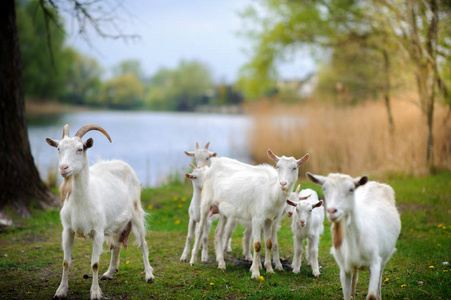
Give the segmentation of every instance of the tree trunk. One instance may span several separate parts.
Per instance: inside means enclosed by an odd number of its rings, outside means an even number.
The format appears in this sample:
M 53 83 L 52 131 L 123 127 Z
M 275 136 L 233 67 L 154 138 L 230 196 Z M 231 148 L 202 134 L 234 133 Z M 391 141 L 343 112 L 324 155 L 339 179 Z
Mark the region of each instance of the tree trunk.
M 383 50 L 384 66 L 384 98 L 387 112 L 389 128 L 389 132 L 392 136 L 393 135 L 394 129 L 394 125 L 393 116 L 391 111 L 390 98 L 390 91 L 391 87 L 390 80 L 390 62 L 388 52 L 385 50 Z
M 0 131 L 0 210 L 10 204 L 20 215 L 25 217 L 29 215 L 28 206 L 33 200 L 42 207 L 55 203 L 56 197 L 49 190 L 41 180 L 32 157 L 28 138 L 22 81 L 22 66 L 18 36 L 16 24 L 15 4 L 14 0 L 1 0 L 0 6 Z

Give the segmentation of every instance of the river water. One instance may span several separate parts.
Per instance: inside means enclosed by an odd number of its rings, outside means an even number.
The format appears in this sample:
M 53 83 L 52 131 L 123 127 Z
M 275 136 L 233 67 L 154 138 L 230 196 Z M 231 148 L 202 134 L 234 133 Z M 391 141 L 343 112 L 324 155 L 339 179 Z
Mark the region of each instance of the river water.
M 193 159 L 184 154 L 184 150 L 193 151 L 197 141 L 201 147 L 210 141 L 210 150 L 218 153 L 218 156 L 225 156 L 237 159 L 244 162 L 250 162 L 248 136 L 252 123 L 251 117 L 244 115 L 207 114 L 191 113 L 147 112 L 110 112 L 97 111 L 93 112 L 66 113 L 47 119 L 43 118 L 29 121 L 29 137 L 33 156 L 42 178 L 47 179 L 49 169 L 57 170 L 58 163 L 58 155 L 57 150 L 46 143 L 44 138 L 61 139 L 63 126 L 69 123 L 71 137 L 83 124 L 94 123 L 100 125 L 108 132 L 112 139 L 111 145 L 103 134 L 97 131 L 88 132 L 83 139 L 85 140 L 91 136 L 94 140 L 94 146 L 88 150 L 88 155 L 91 166 L 98 159 L 108 160 L 113 159 L 120 159 L 130 164 L 135 170 L 144 187 L 156 187 L 165 182 L 169 177 L 177 174 L 180 178 L 184 173 L 191 170 L 189 166 Z

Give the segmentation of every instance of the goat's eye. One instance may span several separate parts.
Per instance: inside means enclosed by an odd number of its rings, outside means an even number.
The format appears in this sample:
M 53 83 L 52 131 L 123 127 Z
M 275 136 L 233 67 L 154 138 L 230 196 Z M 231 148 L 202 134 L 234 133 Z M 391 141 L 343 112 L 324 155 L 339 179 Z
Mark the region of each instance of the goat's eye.
M 209 160 L 208 156 L 206 159 L 207 160 Z
M 354 192 L 355 189 L 354 188 L 350 188 L 349 192 L 352 192 L 350 193 Z
M 77 153 L 82 153 L 83 149 L 79 149 L 78 148 Z
M 297 168 L 296 167 L 291 170 L 296 171 L 297 171 Z
M 309 213 L 312 213 L 312 210 L 309 210 Z

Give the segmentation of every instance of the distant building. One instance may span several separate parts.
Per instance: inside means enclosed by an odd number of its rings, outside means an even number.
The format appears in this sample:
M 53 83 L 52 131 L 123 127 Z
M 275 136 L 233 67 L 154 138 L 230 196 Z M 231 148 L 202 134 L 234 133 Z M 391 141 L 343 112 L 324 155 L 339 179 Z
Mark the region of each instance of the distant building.
M 277 90 L 294 90 L 302 99 L 311 97 L 316 88 L 318 81 L 318 77 L 316 73 L 310 73 L 306 78 L 302 80 L 298 79 L 290 80 L 281 80 L 277 82 Z

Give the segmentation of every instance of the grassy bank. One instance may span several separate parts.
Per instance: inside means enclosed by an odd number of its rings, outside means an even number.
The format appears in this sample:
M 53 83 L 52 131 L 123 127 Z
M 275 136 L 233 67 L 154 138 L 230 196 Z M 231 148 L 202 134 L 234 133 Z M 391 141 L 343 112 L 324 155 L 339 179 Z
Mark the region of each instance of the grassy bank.
M 241 258 L 241 227 L 234 233 L 232 254 L 226 256 L 227 271 L 218 270 L 214 261 L 213 232 L 210 233 L 210 263 L 197 263 L 193 268 L 179 260 L 185 242 L 188 220 L 187 212 L 191 196 L 191 184 L 185 184 L 145 190 L 142 196 L 143 205 L 150 214 L 147 240 L 150 247 L 150 262 L 154 268 L 155 282 L 148 285 L 144 281 L 142 258 L 138 248 L 130 244 L 127 250 L 121 253 L 119 272 L 112 281 L 101 281 L 100 285 L 105 296 L 109 299 L 129 299 L 222 298 L 232 299 L 243 298 L 290 299 L 294 297 L 304 299 L 340 299 L 342 295 L 337 266 L 329 252 L 331 246 L 330 223 L 326 221 L 324 234 L 320 242 L 319 260 L 322 267 L 320 279 L 313 278 L 311 269 L 304 261 L 300 274 L 294 275 L 289 268 L 293 253 L 292 237 L 289 218 L 284 218 L 279 234 L 280 251 L 285 271 L 268 274 L 262 269 L 263 280 L 250 280 L 249 264 Z M 384 271 L 382 294 L 384 299 L 449 299 L 451 295 L 450 265 L 443 263 L 451 261 L 451 184 L 451 172 L 444 172 L 429 177 L 388 180 L 397 193 L 397 203 L 402 217 L 402 231 L 397 245 L 398 249 Z M 63 256 L 61 245 L 61 227 L 58 211 L 51 210 L 46 212 L 34 211 L 33 217 L 26 220 L 14 219 L 19 228 L 14 231 L 0 234 L 0 299 L 51 299 L 60 282 Z M 82 278 L 90 269 L 91 242 L 76 237 L 69 280 L 69 299 L 88 299 L 91 280 Z M 368 284 L 368 272 L 361 272 L 358 287 L 358 299 L 365 299 Z M 106 248 L 101 257 L 100 273 L 106 272 L 110 256 Z M 302 182 L 302 186 L 320 190 L 308 182 Z

